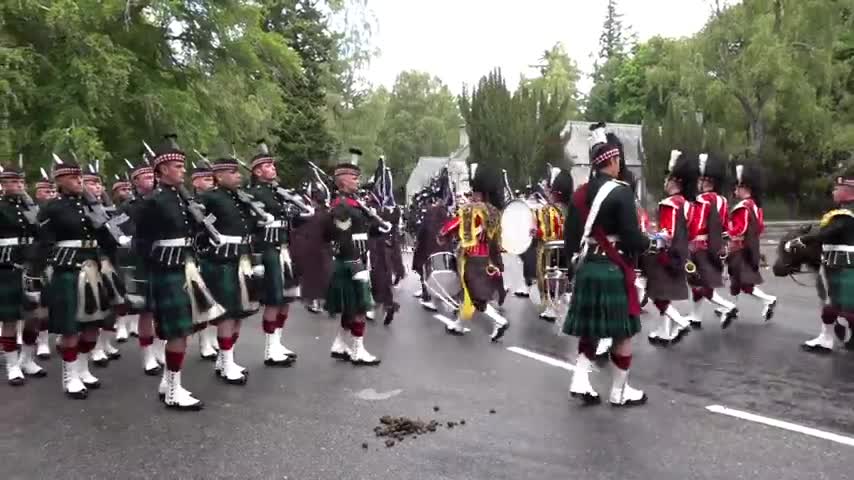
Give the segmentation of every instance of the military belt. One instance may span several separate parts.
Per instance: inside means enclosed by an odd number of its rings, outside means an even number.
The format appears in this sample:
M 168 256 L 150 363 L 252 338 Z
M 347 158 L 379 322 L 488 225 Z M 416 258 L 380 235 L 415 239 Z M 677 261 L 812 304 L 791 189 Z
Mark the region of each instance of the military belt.
M 97 240 L 64 240 L 56 242 L 56 247 L 61 248 L 97 248 L 98 244 Z

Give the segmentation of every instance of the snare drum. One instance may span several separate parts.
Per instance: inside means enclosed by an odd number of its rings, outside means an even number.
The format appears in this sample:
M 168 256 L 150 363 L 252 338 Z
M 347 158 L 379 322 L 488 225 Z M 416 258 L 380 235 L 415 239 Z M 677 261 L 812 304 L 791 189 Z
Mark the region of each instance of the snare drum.
M 544 275 L 546 279 L 559 279 L 568 277 L 568 267 L 569 263 L 565 254 L 564 243 L 562 240 L 546 242 L 543 248 L 543 255 Z
M 439 252 L 431 255 L 425 262 L 423 268 L 423 275 L 425 286 L 433 296 L 437 297 L 451 308 L 460 308 L 456 299 L 462 290 L 462 285 L 457 268 L 457 260 L 455 255 L 450 252 Z

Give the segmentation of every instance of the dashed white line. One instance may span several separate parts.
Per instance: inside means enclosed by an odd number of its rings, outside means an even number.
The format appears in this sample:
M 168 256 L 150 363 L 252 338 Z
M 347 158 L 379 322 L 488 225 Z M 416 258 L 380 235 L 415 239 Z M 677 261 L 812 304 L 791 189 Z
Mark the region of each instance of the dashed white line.
M 513 346 L 507 348 L 507 350 L 520 355 L 539 361 L 543 363 L 570 371 L 574 371 L 574 366 L 567 362 L 550 357 L 519 347 Z
M 807 435 L 832 441 L 850 446 L 854 446 L 854 438 L 849 437 L 804 426 L 784 421 L 774 419 L 742 411 L 729 408 L 719 405 L 706 406 L 709 411 L 757 423 Z

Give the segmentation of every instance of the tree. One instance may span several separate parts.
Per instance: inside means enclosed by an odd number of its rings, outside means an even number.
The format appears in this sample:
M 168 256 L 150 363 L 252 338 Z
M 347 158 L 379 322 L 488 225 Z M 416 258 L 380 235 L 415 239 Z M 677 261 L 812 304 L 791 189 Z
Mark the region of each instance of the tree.
M 622 24 L 621 16 L 617 11 L 617 0 L 608 0 L 606 16 L 599 42 L 599 56 L 594 65 L 594 71 L 592 77 L 595 82 L 587 99 L 586 116 L 590 121 L 614 121 L 616 113 L 615 107 L 616 95 L 614 83 L 616 77 L 622 66 L 629 43 L 633 38 Z
M 622 16 L 617 10 L 617 0 L 608 0 L 606 15 L 599 41 L 599 58 L 605 61 L 621 56 L 625 53 L 627 45 L 629 41 L 629 36 L 624 28 L 622 21 Z
M 580 112 L 580 95 L 577 84 L 581 77 L 581 73 L 576 63 L 569 56 L 563 44 L 559 42 L 543 53 L 538 66 L 540 75 L 539 77 L 528 79 L 523 77 L 521 84 L 538 91 L 544 92 L 548 95 L 554 94 L 569 99 L 568 114 L 573 117 Z

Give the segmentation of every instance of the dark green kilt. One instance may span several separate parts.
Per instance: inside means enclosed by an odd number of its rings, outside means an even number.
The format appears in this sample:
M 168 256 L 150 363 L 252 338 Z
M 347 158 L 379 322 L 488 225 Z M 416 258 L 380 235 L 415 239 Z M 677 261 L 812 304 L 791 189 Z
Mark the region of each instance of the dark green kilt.
M 24 299 L 23 280 L 23 271 L 12 266 L 0 268 L 0 323 L 9 322 L 15 322 L 22 319 Z
M 263 284 L 261 288 L 261 303 L 264 305 L 279 306 L 291 303 L 295 298 L 290 296 L 285 296 L 285 289 L 294 287 L 299 284 L 294 279 L 292 273 L 288 273 L 287 278 L 283 275 L 283 269 L 280 257 L 280 250 L 272 246 L 266 246 L 261 254 L 261 260 L 264 267 L 264 273 Z
M 55 269 L 49 281 L 45 285 L 42 292 L 42 300 L 48 310 L 48 328 L 50 333 L 62 335 L 73 335 L 79 333 L 84 327 L 99 327 L 103 324 L 101 320 L 85 322 L 79 321 L 78 312 L 78 281 L 80 273 L 80 269 Z M 105 290 L 98 293 L 101 298 L 101 305 L 107 307 Z M 106 311 L 102 314 L 106 316 Z
M 828 282 L 828 292 L 832 306 L 837 308 L 843 313 L 854 313 L 854 268 L 826 268 L 826 274 Z
M 369 282 L 356 281 L 352 277 L 357 271 L 364 268 L 362 262 L 349 262 L 336 259 L 333 263 L 333 270 L 326 298 L 325 309 L 332 315 L 343 314 L 348 315 L 363 314 L 373 307 L 373 301 L 371 295 Z
M 225 309 L 226 313 L 222 319 L 243 319 L 256 313 L 258 309 L 245 310 L 242 304 L 239 273 L 239 264 L 237 260 L 229 261 L 217 261 L 209 259 L 201 259 L 200 264 L 201 276 L 216 301 Z
M 184 338 L 192 334 L 194 330 L 191 301 L 189 294 L 185 288 L 186 278 L 184 268 L 165 270 L 152 269 L 147 272 L 148 279 L 146 297 L 146 305 L 154 313 L 155 327 L 158 338 L 168 340 Z
M 641 330 L 640 317 L 628 315 L 628 303 L 623 273 L 618 266 L 601 256 L 588 256 L 575 274 L 573 293 L 563 330 L 564 334 L 580 337 L 603 338 L 613 337 L 618 339 L 631 337 Z

